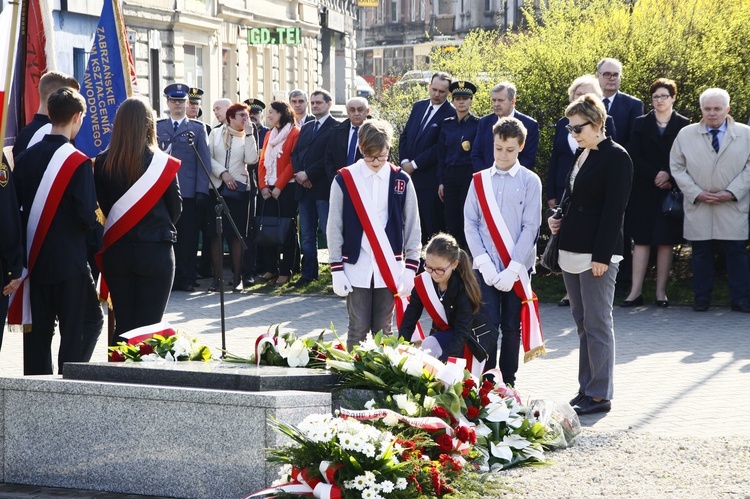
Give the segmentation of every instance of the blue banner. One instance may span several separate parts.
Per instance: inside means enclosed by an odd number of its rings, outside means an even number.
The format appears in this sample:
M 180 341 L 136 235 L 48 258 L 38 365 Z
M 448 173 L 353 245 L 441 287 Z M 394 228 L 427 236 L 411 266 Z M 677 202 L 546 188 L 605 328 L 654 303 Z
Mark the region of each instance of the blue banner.
M 86 101 L 86 112 L 81 129 L 75 139 L 76 147 L 90 157 L 94 157 L 109 146 L 116 111 L 119 105 L 132 94 L 132 80 L 133 72 L 130 63 L 131 58 L 121 14 L 119 10 L 118 0 L 105 0 L 101 16 L 94 39 L 80 91 Z

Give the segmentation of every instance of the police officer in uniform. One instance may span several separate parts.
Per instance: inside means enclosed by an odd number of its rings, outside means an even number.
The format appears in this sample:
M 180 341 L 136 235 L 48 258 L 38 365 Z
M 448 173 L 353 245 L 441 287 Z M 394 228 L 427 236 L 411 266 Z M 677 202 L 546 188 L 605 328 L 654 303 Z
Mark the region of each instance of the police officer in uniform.
M 157 121 L 157 139 L 161 149 L 181 161 L 178 173 L 178 180 L 183 201 L 183 209 L 182 214 L 176 226 L 177 232 L 177 240 L 175 247 L 176 272 L 173 290 L 193 292 L 194 288 L 197 255 L 199 223 L 198 202 L 204 200 L 208 192 L 208 179 L 199 158 L 207 168 L 210 167 L 210 156 L 204 123 L 189 119 L 186 115 L 186 108 L 190 87 L 181 83 L 173 83 L 163 89 L 169 106 L 170 117 Z
M 0 346 L 1 346 L 8 306 L 9 296 L 19 287 L 23 263 L 21 231 L 21 223 L 17 199 L 10 168 L 4 154 L 0 166 Z
M 201 88 L 191 87 L 188 93 L 188 102 L 186 112 L 187 117 L 192 120 L 197 120 L 202 117 L 203 113 L 201 108 L 202 98 L 204 92 Z M 210 124 L 204 124 L 206 131 L 206 135 L 210 134 L 211 130 Z
M 479 118 L 470 112 L 477 86 L 467 81 L 454 81 L 449 87 L 453 104 L 456 111 L 456 116 L 447 118 L 443 121 L 438 142 L 438 157 L 437 172 L 439 185 L 438 193 L 444 204 L 446 227 L 447 231 L 456 238 L 462 249 L 468 250 L 464 232 L 463 208 L 474 171 L 472 167 L 471 152 L 479 122 Z

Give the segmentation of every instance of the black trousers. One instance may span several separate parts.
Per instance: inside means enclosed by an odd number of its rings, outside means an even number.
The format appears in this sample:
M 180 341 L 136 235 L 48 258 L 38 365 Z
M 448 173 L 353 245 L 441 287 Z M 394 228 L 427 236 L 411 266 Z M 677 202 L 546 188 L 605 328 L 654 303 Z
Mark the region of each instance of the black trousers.
M 183 198 L 182 213 L 176 225 L 177 235 L 177 241 L 174 246 L 176 269 L 175 267 L 174 287 L 177 289 L 183 289 L 193 284 L 195 276 L 197 259 L 199 220 L 197 204 L 195 198 Z
M 60 347 L 58 355 L 58 372 L 62 373 L 65 362 L 89 362 L 103 325 L 103 316 L 92 277 L 90 272 L 53 284 L 42 284 L 34 283 L 34 275 L 30 277 L 30 295 L 32 319 L 32 331 L 24 334 L 24 375 L 53 374 L 51 347 L 56 319 L 59 323 L 60 335 Z
M 0 349 L 2 345 L 2 341 L 4 333 L 5 321 L 8 311 L 9 297 L 4 295 L 0 292 L 0 317 L 3 319 L 0 319 Z M 4 287 L 6 283 L 2 283 L 0 280 L 0 286 Z
M 420 220 L 421 235 L 422 245 L 426 244 L 433 235 L 445 229 L 445 223 L 443 202 L 440 199 L 437 192 L 437 187 L 432 188 L 416 190 Z
M 461 248 L 468 251 L 468 247 L 465 236 L 464 227 L 464 206 L 469 188 L 472 180 L 473 168 L 470 164 L 462 166 L 450 166 L 443 170 L 443 198 L 445 222 L 447 232 L 456 238 Z
M 115 334 L 110 344 L 113 346 L 123 340 L 119 335 L 136 328 L 160 322 L 167 305 L 174 276 L 175 262 L 172 242 L 167 241 L 160 242 L 117 242 L 103 254 L 104 277 L 109 288 L 116 321 Z

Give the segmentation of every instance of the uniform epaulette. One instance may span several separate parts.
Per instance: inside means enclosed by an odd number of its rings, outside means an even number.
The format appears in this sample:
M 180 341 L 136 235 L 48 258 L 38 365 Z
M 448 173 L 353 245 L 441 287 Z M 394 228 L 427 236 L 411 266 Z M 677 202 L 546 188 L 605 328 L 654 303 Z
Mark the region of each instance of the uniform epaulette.
M 443 120 L 444 121 L 449 121 L 454 120 L 457 118 L 454 116 L 450 116 L 452 117 L 448 117 Z
M 156 121 L 158 122 L 156 123 L 166 121 L 171 119 L 169 118 L 163 118 Z

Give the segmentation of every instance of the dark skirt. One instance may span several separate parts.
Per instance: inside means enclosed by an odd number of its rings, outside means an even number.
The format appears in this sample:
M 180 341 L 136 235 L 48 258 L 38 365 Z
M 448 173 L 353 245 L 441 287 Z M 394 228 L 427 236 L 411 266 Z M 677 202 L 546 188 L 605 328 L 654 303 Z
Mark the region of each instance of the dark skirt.
M 674 246 L 683 242 L 683 217 L 675 218 L 665 217 L 661 211 L 662 202 L 670 190 L 661 190 L 655 195 L 639 198 L 631 197 L 626 213 L 625 219 L 626 233 L 628 230 L 636 245 L 656 246 L 663 245 Z
M 224 198 L 232 218 L 240 233 L 243 238 L 247 236 L 249 204 L 250 200 L 250 193 L 246 192 L 242 195 L 245 199 L 241 201 L 233 198 L 225 197 Z M 211 191 L 207 205 L 207 227 L 208 233 L 213 235 L 217 234 L 215 205 L 217 204 L 216 195 Z M 222 229 L 224 237 L 228 239 L 233 239 L 235 235 L 227 216 L 225 212 L 222 217 Z

